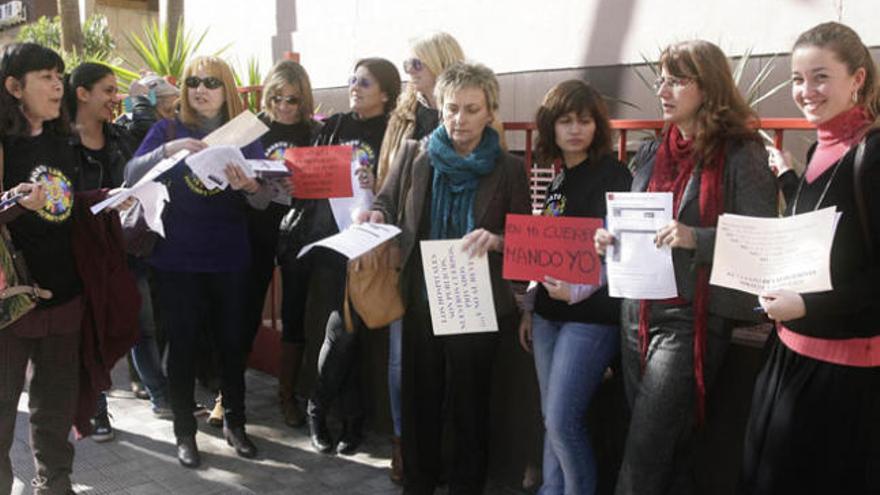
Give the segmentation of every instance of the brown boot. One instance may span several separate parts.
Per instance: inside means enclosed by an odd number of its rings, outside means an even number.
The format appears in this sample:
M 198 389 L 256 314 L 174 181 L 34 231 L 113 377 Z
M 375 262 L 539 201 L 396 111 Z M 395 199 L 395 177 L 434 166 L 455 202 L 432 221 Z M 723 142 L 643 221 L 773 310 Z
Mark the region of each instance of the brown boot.
M 295 395 L 295 390 L 296 380 L 301 366 L 303 354 L 303 346 L 299 344 L 283 342 L 280 363 L 279 386 L 278 394 L 281 405 L 281 409 L 286 425 L 293 427 L 299 427 L 305 424 L 305 417 L 296 400 Z
M 392 482 L 399 485 L 403 484 L 404 477 L 403 472 L 403 463 L 401 438 L 397 436 L 392 436 L 391 439 L 392 445 L 391 466 L 391 470 L 389 476 Z

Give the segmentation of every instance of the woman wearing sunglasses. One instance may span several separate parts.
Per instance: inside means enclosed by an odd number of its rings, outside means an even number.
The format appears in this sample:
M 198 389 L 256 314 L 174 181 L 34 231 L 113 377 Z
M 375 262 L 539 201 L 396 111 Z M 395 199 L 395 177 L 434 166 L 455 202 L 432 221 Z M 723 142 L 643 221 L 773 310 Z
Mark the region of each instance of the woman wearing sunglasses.
M 456 39 L 447 33 L 439 32 L 414 40 L 411 45 L 411 57 L 403 62 L 404 71 L 411 77 L 389 120 L 378 162 L 378 179 L 376 189 L 380 189 L 398 150 L 403 142 L 409 139 L 420 140 L 429 135 L 439 124 L 439 113 L 434 95 L 435 80 L 448 66 L 464 60 L 464 54 Z M 402 455 L 400 439 L 401 433 L 401 340 L 402 322 L 398 320 L 390 325 L 388 375 L 390 407 L 393 426 L 391 470 L 390 477 L 396 483 L 401 483 L 403 479 Z
M 361 443 L 364 413 L 360 398 L 359 363 L 359 328 L 364 327 L 356 313 L 352 310 L 353 332 L 346 331 L 343 319 L 343 308 L 347 270 L 347 258 L 329 249 L 313 249 L 305 261 L 313 267 L 313 276 L 319 279 L 317 299 L 323 308 L 321 314 L 326 315 L 325 339 L 321 349 L 318 364 L 318 376 L 308 406 L 307 413 L 312 446 L 319 452 L 328 453 L 334 448 L 334 441 L 327 427 L 326 418 L 328 409 L 334 401 L 339 400 L 343 426 L 336 449 L 337 454 L 352 454 Z M 349 82 L 350 112 L 335 114 L 326 120 L 317 140 L 318 145 L 349 144 L 353 146 L 352 167 L 366 196 L 371 198 L 375 180 L 376 167 L 390 112 L 395 108 L 400 89 L 399 73 L 392 63 L 382 58 L 368 58 L 358 61 Z M 321 238 L 337 233 L 339 228 L 349 224 L 354 211 L 332 211 L 327 200 L 319 200 L 314 210 L 314 234 Z M 371 205 L 360 205 L 366 209 Z
M 193 392 L 199 333 L 206 328 L 220 353 L 222 403 L 225 413 L 223 433 L 228 443 L 242 457 L 254 457 L 258 451 L 245 432 L 245 384 L 244 379 L 245 315 L 251 258 L 247 218 L 248 205 L 259 205 L 261 185 L 255 180 L 247 177 L 239 167 L 231 164 L 224 169 L 230 188 L 208 190 L 184 163 L 180 162 L 157 179 L 168 187 L 170 198 L 163 215 L 165 236 L 159 239 L 147 261 L 155 270 L 162 324 L 166 331 L 169 347 L 167 369 L 178 459 L 186 468 L 200 465 L 200 457 L 195 441 L 196 421 L 193 415 Z M 197 57 L 184 70 L 180 113 L 177 118 L 158 121 L 152 128 L 126 168 L 126 181 L 133 184 L 158 162 L 184 149 L 196 152 L 206 147 L 202 138 L 243 111 L 231 71 L 226 63 L 216 57 Z M 242 149 L 246 158 L 264 158 L 261 143 L 255 142 Z
M 706 397 L 726 352 L 734 320 L 755 319 L 753 295 L 708 285 L 718 216 L 723 213 L 768 217 L 776 215 L 776 181 L 767 166 L 767 153 L 750 124 L 755 117 L 735 86 L 727 56 L 714 44 L 697 39 L 666 47 L 660 58 L 661 76 L 655 83 L 666 125 L 661 139 L 644 144 L 635 157 L 632 191 L 672 192 L 674 220 L 656 232 L 656 247 L 671 247 L 678 297 L 664 300 L 622 300 L 622 364 L 627 400 L 631 409 L 631 419 L 616 490 L 617 495 L 635 495 L 695 493 L 692 468 L 694 431 L 704 419 Z M 615 238 L 607 231 L 599 229 L 595 237 L 597 251 L 603 254 Z
M 305 343 L 304 320 L 309 278 L 309 265 L 296 259 L 296 255 L 306 243 L 300 242 L 306 234 L 312 201 L 291 199 L 286 186 L 290 182 L 286 179 L 269 181 L 276 189 L 275 199 L 266 210 L 250 210 L 250 237 L 252 245 L 252 284 L 248 314 L 248 329 L 255 333 L 261 322 L 266 291 L 272 275 L 276 250 L 282 276 L 282 346 L 278 393 L 285 423 L 290 426 L 302 426 L 305 422 L 305 416 L 296 401 L 294 391 L 301 364 Z M 263 103 L 264 111 L 258 116 L 270 129 L 261 139 L 267 160 L 283 160 L 286 149 L 302 146 L 309 146 L 317 137 L 321 124 L 313 119 L 313 100 L 310 81 L 305 69 L 297 62 L 286 60 L 277 63 L 266 77 L 264 84 Z

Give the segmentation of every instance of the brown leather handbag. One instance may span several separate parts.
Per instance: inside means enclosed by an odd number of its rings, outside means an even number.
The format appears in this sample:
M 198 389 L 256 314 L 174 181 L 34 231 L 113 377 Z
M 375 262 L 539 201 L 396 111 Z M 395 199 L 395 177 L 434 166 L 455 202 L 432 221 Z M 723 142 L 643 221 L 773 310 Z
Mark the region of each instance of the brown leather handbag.
M 346 330 L 353 331 L 353 325 L 350 312 L 351 305 L 369 329 L 383 328 L 404 315 L 404 307 L 399 288 L 401 257 L 399 245 L 396 239 L 392 239 L 359 257 L 349 261 L 344 312 Z

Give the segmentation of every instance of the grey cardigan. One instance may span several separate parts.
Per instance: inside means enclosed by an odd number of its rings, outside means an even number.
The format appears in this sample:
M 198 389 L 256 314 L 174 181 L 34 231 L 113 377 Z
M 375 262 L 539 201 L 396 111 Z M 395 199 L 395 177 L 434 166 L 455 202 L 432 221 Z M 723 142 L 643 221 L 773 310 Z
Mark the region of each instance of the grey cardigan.
M 430 212 L 430 188 L 433 176 L 428 153 L 416 140 L 406 140 L 398 151 L 387 178 L 373 204 L 372 209 L 383 213 L 387 223 L 395 224 L 403 230 L 399 237 L 402 257 L 401 289 L 403 294 L 411 294 L 413 288 L 408 287 L 411 277 L 411 270 L 422 270 L 421 266 L 412 266 L 412 254 L 418 242 L 419 228 L 424 215 Z M 496 161 L 496 166 L 492 172 L 481 179 L 474 203 L 474 218 L 476 228 L 483 228 L 496 234 L 503 234 L 506 214 L 530 214 L 528 182 L 522 160 L 502 150 Z M 496 315 L 500 317 L 514 313 L 516 307 L 510 283 L 502 278 L 502 254 L 497 252 L 488 253 Z
M 769 168 L 767 151 L 758 141 L 727 141 L 723 181 L 724 197 L 724 212 L 748 216 L 771 217 L 778 215 L 777 204 L 778 192 L 775 178 Z M 697 247 L 694 251 L 673 249 L 673 262 L 680 296 L 688 300 L 692 300 L 695 288 L 696 270 L 700 265 L 711 265 L 713 259 L 716 228 L 691 226 L 695 230 Z M 743 321 L 761 321 L 761 317 L 752 310 L 757 304 L 756 296 L 739 291 L 710 285 L 709 306 L 710 313 L 724 318 Z M 642 192 L 647 189 L 653 170 L 659 141 L 651 141 L 642 146 L 633 160 L 634 178 L 631 191 Z M 678 215 L 691 203 L 698 200 L 700 186 L 699 163 L 686 187 L 679 209 Z

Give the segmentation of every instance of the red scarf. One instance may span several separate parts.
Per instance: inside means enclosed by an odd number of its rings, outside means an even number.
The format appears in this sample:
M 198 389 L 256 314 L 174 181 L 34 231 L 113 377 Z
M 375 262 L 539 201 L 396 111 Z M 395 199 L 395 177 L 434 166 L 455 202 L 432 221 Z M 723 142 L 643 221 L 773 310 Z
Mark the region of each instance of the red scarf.
M 817 146 L 806 169 L 805 176 L 807 182 L 812 183 L 843 156 L 850 148 L 860 140 L 872 120 L 863 106 L 855 106 L 850 109 L 839 114 L 817 127 Z
M 656 154 L 654 167 L 647 192 L 673 192 L 673 216 L 677 219 L 679 210 L 688 183 L 697 165 L 694 149 L 693 141 L 684 139 L 677 126 L 671 125 Z M 693 303 L 695 317 L 694 326 L 694 370 L 697 401 L 696 407 L 697 423 L 701 425 L 705 417 L 705 386 L 703 364 L 703 356 L 705 352 L 709 296 L 709 270 L 707 266 L 698 266 L 696 278 L 696 288 Z M 723 181 L 724 159 L 723 150 L 719 150 L 713 159 L 702 162 L 699 170 L 700 176 L 699 211 L 701 227 L 712 227 L 717 224 L 718 216 L 723 212 Z M 646 364 L 649 341 L 648 334 L 651 302 L 643 299 L 640 303 L 639 328 L 639 346 L 643 372 Z M 682 297 L 661 301 L 668 304 L 687 304 Z

